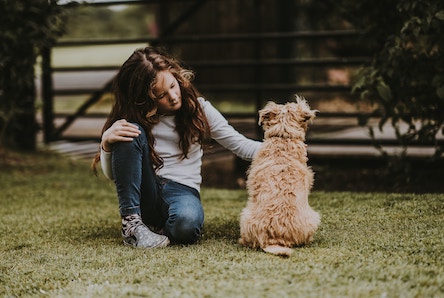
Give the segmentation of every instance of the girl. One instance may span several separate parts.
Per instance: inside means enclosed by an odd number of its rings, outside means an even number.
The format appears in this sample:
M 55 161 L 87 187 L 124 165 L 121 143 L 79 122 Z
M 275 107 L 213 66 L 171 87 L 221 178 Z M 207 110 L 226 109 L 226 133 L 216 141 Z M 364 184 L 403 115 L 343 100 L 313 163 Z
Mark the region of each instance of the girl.
M 114 84 L 115 103 L 102 130 L 101 150 L 94 159 L 93 167 L 100 161 L 103 173 L 115 182 L 122 221 L 122 233 L 124 244 L 144 248 L 154 248 L 167 246 L 171 241 L 179 243 L 195 243 L 199 238 L 204 221 L 204 214 L 200 198 L 201 170 L 203 146 L 213 139 L 243 159 L 251 160 L 260 147 L 261 143 L 246 138 L 231 127 L 226 120 L 211 104 L 201 97 L 191 82 L 194 73 L 183 68 L 169 55 L 154 47 L 147 47 L 135 51 L 122 66 L 115 79 Z

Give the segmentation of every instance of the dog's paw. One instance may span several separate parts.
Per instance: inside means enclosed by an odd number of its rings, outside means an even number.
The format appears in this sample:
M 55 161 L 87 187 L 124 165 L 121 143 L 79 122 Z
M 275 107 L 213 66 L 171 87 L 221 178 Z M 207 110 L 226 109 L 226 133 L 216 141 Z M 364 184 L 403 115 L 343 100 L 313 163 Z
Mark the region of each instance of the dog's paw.
M 271 245 L 262 248 L 265 252 L 277 255 L 279 256 L 288 257 L 292 254 L 293 250 L 292 248 L 276 245 Z

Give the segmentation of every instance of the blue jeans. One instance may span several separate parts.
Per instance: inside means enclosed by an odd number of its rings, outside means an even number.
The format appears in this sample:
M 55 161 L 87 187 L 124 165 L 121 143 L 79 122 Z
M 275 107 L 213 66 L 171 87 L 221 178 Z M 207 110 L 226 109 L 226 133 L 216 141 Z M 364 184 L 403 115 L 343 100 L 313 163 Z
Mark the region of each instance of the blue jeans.
M 140 128 L 142 133 L 131 142 L 119 142 L 112 145 L 112 169 L 118 197 L 121 217 L 132 214 L 140 214 L 145 224 L 159 228 L 163 228 L 164 232 L 173 242 L 184 243 L 194 243 L 199 239 L 204 221 L 204 214 L 199 192 L 195 189 L 171 180 L 156 175 L 149 154 L 149 148 L 145 132 Z

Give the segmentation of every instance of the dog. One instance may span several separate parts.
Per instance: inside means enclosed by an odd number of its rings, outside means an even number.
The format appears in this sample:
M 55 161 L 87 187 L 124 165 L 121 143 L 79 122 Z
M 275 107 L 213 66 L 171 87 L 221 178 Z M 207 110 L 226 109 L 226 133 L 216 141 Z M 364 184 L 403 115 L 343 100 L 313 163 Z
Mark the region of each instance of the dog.
M 306 100 L 302 97 L 296 96 L 296 101 L 281 105 L 270 101 L 259 113 L 259 123 L 264 131 L 264 142 L 252 162 L 247 172 L 247 183 L 248 201 L 240 216 L 240 244 L 252 248 L 260 248 L 265 252 L 286 257 L 290 256 L 293 251 L 292 247 L 307 244 L 313 240 L 313 236 L 320 224 L 320 215 L 309 206 L 308 197 L 314 181 L 314 173 L 307 163 L 307 146 L 304 141 L 308 125 L 316 116 L 317 110 L 311 110 Z

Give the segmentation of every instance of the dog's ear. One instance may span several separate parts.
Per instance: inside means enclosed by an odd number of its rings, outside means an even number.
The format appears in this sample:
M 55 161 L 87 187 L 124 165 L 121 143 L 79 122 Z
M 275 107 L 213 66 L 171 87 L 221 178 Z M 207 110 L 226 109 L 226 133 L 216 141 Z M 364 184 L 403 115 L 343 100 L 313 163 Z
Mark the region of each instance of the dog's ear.
M 259 112 L 259 116 L 258 125 L 262 126 L 264 123 L 269 121 L 271 117 L 273 117 L 274 116 L 271 111 L 266 111 L 262 110 Z
M 320 111 L 316 110 L 310 110 L 310 111 L 305 113 L 301 116 L 303 116 L 304 123 L 305 122 L 312 120 L 316 117 L 316 114 Z
M 262 125 L 269 120 L 275 117 L 277 113 L 276 110 L 276 109 L 278 105 L 275 103 L 271 101 L 269 101 L 264 108 L 259 111 L 259 119 L 258 124 L 261 125 Z
M 295 102 L 298 107 L 299 112 L 303 122 L 306 122 L 312 120 L 316 117 L 316 113 L 320 111 L 316 110 L 311 110 L 309 105 L 305 98 L 296 94 L 295 95 Z

